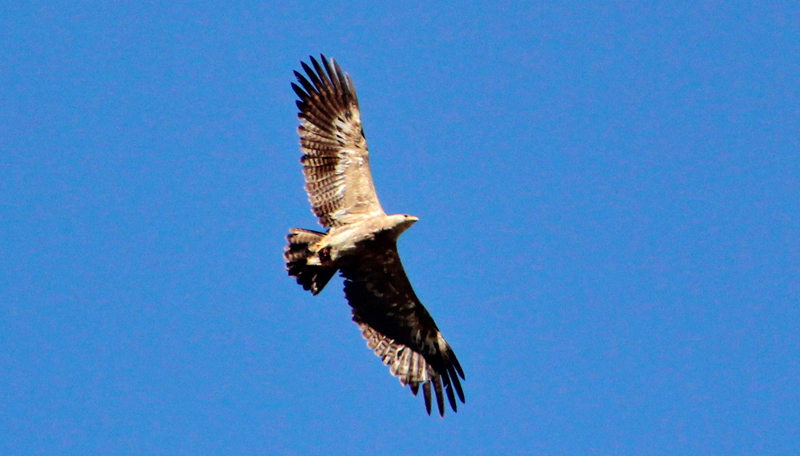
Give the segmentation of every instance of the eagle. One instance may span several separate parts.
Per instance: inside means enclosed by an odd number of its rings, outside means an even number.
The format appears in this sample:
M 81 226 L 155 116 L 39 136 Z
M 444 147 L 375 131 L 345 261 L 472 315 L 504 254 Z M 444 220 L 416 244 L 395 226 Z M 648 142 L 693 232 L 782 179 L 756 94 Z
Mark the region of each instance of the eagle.
M 403 268 L 397 248 L 397 237 L 419 220 L 416 216 L 402 214 L 386 215 L 378 199 L 370 170 L 367 143 L 362 127 L 358 100 L 351 77 L 343 72 L 336 61 L 320 54 L 320 62 L 310 56 L 310 65 L 300 62 L 305 74 L 294 72 L 299 84 L 290 84 L 297 95 L 300 140 L 305 187 L 313 211 L 326 232 L 291 227 L 284 253 L 288 274 L 313 295 L 318 295 L 337 272 L 343 277 L 345 297 L 352 309 L 352 316 L 368 346 L 389 368 L 390 372 L 416 396 L 421 385 L 427 414 L 431 414 L 432 390 L 440 416 L 445 417 L 445 394 L 453 411 L 457 411 L 456 395 L 463 404 L 465 399 L 459 378 L 465 377 L 456 355 L 415 293 Z

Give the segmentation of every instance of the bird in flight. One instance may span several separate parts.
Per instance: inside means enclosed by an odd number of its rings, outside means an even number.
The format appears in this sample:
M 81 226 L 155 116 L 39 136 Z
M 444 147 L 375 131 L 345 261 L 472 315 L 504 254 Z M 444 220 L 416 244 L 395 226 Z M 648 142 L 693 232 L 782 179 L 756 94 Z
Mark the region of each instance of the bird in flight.
M 410 215 L 386 215 L 377 197 L 370 170 L 367 143 L 362 129 L 358 99 L 350 76 L 342 72 L 336 61 L 321 55 L 320 62 L 310 56 L 310 65 L 300 62 L 305 74 L 294 72 L 299 84 L 291 83 L 299 99 L 297 103 L 305 188 L 314 213 L 326 232 L 291 227 L 284 256 L 288 272 L 306 290 L 317 296 L 337 271 L 344 279 L 344 294 L 352 310 L 353 320 L 358 326 L 367 344 L 404 386 L 408 385 L 415 396 L 422 387 L 427 414 L 431 413 L 432 390 L 440 416 L 444 417 L 446 396 L 453 411 L 457 411 L 456 396 L 464 404 L 464 395 L 459 378 L 465 379 L 463 371 L 454 353 L 428 312 L 418 299 L 402 266 L 397 247 L 398 236 L 419 219 Z

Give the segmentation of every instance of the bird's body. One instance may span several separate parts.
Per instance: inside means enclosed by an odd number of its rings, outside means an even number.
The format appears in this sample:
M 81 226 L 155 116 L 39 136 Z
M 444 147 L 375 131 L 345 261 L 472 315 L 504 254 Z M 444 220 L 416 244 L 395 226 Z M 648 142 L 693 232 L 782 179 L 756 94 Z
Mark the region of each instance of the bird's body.
M 315 252 L 324 252 L 321 260 L 319 254 L 309 259 L 308 264 L 323 264 L 325 259 L 333 266 L 345 265 L 349 258 L 357 259 L 370 246 L 369 241 L 375 242 L 376 236 L 384 235 L 389 239 L 396 241 L 400 234 L 419 219 L 415 217 L 399 214 L 390 216 L 376 216 L 348 225 L 344 225 L 331 228 L 321 241 L 313 246 Z
M 329 227 L 326 233 L 298 228 L 291 228 L 284 254 L 288 272 L 306 289 L 317 295 L 338 271 L 345 280 L 345 295 L 353 311 L 353 316 L 369 346 L 390 368 L 390 372 L 416 394 L 422 385 L 427 411 L 431 412 L 431 387 L 434 392 L 440 414 L 444 416 L 444 399 L 445 393 L 452 409 L 456 410 L 456 395 L 464 403 L 464 395 L 459 381 L 464 375 L 457 358 L 414 292 L 402 266 L 397 249 L 397 238 L 419 219 L 409 215 L 386 215 L 377 198 L 369 167 L 369 155 L 361 124 L 358 100 L 350 77 L 343 73 L 336 62 L 323 56 L 321 64 L 311 57 L 312 68 L 302 62 L 307 77 L 295 72 L 301 87 L 291 84 L 298 96 L 302 158 L 307 192 L 314 212 L 323 227 Z

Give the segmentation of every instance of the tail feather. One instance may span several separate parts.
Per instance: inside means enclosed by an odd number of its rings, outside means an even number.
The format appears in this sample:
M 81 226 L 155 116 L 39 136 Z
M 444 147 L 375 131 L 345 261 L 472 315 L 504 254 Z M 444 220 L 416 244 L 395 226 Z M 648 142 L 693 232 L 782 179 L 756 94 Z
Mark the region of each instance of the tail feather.
M 310 290 L 313 295 L 317 295 L 335 274 L 338 269 L 319 265 L 308 265 L 307 260 L 316 254 L 309 247 L 318 242 L 324 237 L 325 233 L 297 228 L 292 228 L 287 238 L 288 244 L 285 248 L 284 257 L 289 275 L 296 278 L 297 282 L 306 290 Z

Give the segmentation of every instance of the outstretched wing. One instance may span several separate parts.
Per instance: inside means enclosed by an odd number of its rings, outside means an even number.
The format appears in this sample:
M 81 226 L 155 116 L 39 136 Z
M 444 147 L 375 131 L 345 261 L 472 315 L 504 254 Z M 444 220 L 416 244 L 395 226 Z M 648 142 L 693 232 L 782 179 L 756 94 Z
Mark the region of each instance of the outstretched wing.
M 301 150 L 304 154 L 300 162 L 304 165 L 305 185 L 313 211 L 323 226 L 330 227 L 352 223 L 375 215 L 385 215 L 375 192 L 369 165 L 369 156 L 365 137 L 362 129 L 357 96 L 351 78 L 341 70 L 336 62 L 321 55 L 322 65 L 315 58 L 309 57 L 313 68 L 301 61 L 306 76 L 294 71 L 300 85 L 291 84 L 299 99 L 297 103 L 301 124 L 299 128 Z
M 350 266 L 341 267 L 341 274 L 345 279 L 345 295 L 353 310 L 353 319 L 358 325 L 368 345 L 390 368 L 391 374 L 399 378 L 402 385 L 408 385 L 415 396 L 422 385 L 427 414 L 431 414 L 431 387 L 434 391 L 440 416 L 444 416 L 444 393 L 448 398 L 451 408 L 457 410 L 455 395 L 464 403 L 464 396 L 459 378 L 465 378 L 461 367 L 452 349 L 443 337 L 431 316 L 417 298 L 405 273 L 394 240 L 381 245 L 375 240 L 375 249 L 366 253 Z

